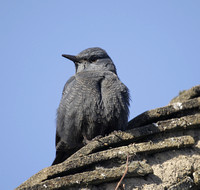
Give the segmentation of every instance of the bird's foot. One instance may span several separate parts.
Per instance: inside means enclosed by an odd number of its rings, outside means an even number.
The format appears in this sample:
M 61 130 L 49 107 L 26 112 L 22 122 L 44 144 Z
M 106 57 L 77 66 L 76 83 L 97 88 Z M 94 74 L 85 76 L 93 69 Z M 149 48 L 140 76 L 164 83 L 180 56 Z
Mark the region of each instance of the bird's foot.
M 90 142 L 97 141 L 103 137 L 102 135 L 99 135 L 95 137 L 91 140 L 88 140 L 84 135 L 83 144 L 86 145 L 90 143 Z
M 102 135 L 99 135 L 97 136 L 90 141 L 97 141 L 103 137 Z

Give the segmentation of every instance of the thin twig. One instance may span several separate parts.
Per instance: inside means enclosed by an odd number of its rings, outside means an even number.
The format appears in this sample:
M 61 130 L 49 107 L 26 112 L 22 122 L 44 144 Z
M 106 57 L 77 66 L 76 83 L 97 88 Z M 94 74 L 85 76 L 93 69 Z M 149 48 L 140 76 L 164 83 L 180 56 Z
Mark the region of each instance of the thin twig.
M 116 190 L 118 190 L 119 187 L 122 182 L 128 171 L 128 164 L 129 158 L 129 154 L 127 154 L 126 167 L 126 168 L 123 175 L 117 185 L 115 189 Z

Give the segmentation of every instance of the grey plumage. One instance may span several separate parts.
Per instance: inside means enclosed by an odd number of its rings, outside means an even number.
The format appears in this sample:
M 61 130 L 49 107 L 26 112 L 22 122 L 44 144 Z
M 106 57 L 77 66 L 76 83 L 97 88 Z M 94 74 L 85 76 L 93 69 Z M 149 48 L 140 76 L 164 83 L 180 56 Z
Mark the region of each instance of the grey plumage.
M 128 89 L 118 78 L 115 66 L 108 54 L 102 48 L 88 48 L 80 53 L 76 56 L 68 55 L 63 54 L 63 56 L 73 61 L 76 68 L 76 74 L 69 79 L 65 85 L 63 90 L 62 97 L 57 113 L 56 143 L 56 157 L 52 165 L 57 164 L 63 161 L 81 147 L 82 147 L 85 141 L 90 140 L 99 135 L 105 135 L 115 130 L 125 130 L 127 125 L 129 110 L 128 108 L 129 104 L 129 94 Z

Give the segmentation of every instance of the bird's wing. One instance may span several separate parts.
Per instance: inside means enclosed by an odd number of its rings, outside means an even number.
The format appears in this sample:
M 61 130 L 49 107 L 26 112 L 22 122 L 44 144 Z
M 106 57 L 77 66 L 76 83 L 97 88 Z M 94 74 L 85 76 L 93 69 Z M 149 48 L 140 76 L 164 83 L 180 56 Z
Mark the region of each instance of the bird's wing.
M 70 90 L 74 84 L 75 82 L 75 76 L 72 76 L 66 83 L 63 89 L 61 102 L 58 109 L 57 110 L 57 122 L 56 137 L 55 142 L 56 148 L 57 150 L 62 148 L 61 144 L 63 144 L 62 140 L 58 132 L 59 128 L 59 126 L 63 126 L 64 124 L 65 108 L 62 104 L 62 100 L 64 96 L 65 97 L 68 93 L 69 95 Z
M 71 93 L 72 90 L 73 92 L 73 87 L 75 84 L 76 83 L 75 76 L 72 76 L 66 83 L 63 90 L 62 94 L 62 98 L 58 109 L 57 110 L 57 121 L 56 136 L 55 140 L 56 148 L 56 155 L 55 159 L 52 164 L 53 165 L 57 164 L 62 162 L 74 152 L 76 151 L 74 150 L 69 151 L 69 147 L 63 140 L 59 132 L 64 126 L 65 115 L 66 113 L 65 99 L 70 99 Z
M 62 95 L 65 94 L 67 94 L 71 88 L 71 85 L 72 87 L 75 81 L 75 76 L 72 76 L 66 83 L 63 89 Z
M 105 78 L 102 82 L 102 97 L 105 109 L 106 114 L 106 118 L 109 120 L 114 117 L 119 119 L 114 120 L 112 126 L 117 128 L 113 129 L 115 130 L 117 129 L 119 130 L 123 130 L 125 129 L 128 118 L 129 112 L 129 91 L 127 87 L 120 81 L 117 75 L 111 72 L 105 72 Z M 119 123 L 115 123 L 116 120 Z

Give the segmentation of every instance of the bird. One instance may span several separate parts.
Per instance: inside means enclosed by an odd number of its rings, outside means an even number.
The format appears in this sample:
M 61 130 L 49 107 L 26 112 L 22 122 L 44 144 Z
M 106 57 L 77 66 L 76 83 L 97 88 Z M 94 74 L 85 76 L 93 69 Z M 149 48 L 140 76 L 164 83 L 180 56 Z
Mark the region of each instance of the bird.
M 62 56 L 74 62 L 76 73 L 66 83 L 63 90 L 61 100 L 57 110 L 56 129 L 56 157 L 52 164 L 53 165 L 58 164 L 64 161 L 79 149 L 94 138 L 98 136 L 104 136 L 114 131 L 118 130 L 125 131 L 127 126 L 129 113 L 129 105 L 130 97 L 128 88 L 121 82 L 117 74 L 116 68 L 112 60 L 104 49 L 97 47 L 93 47 L 81 51 L 77 56 L 64 54 Z

